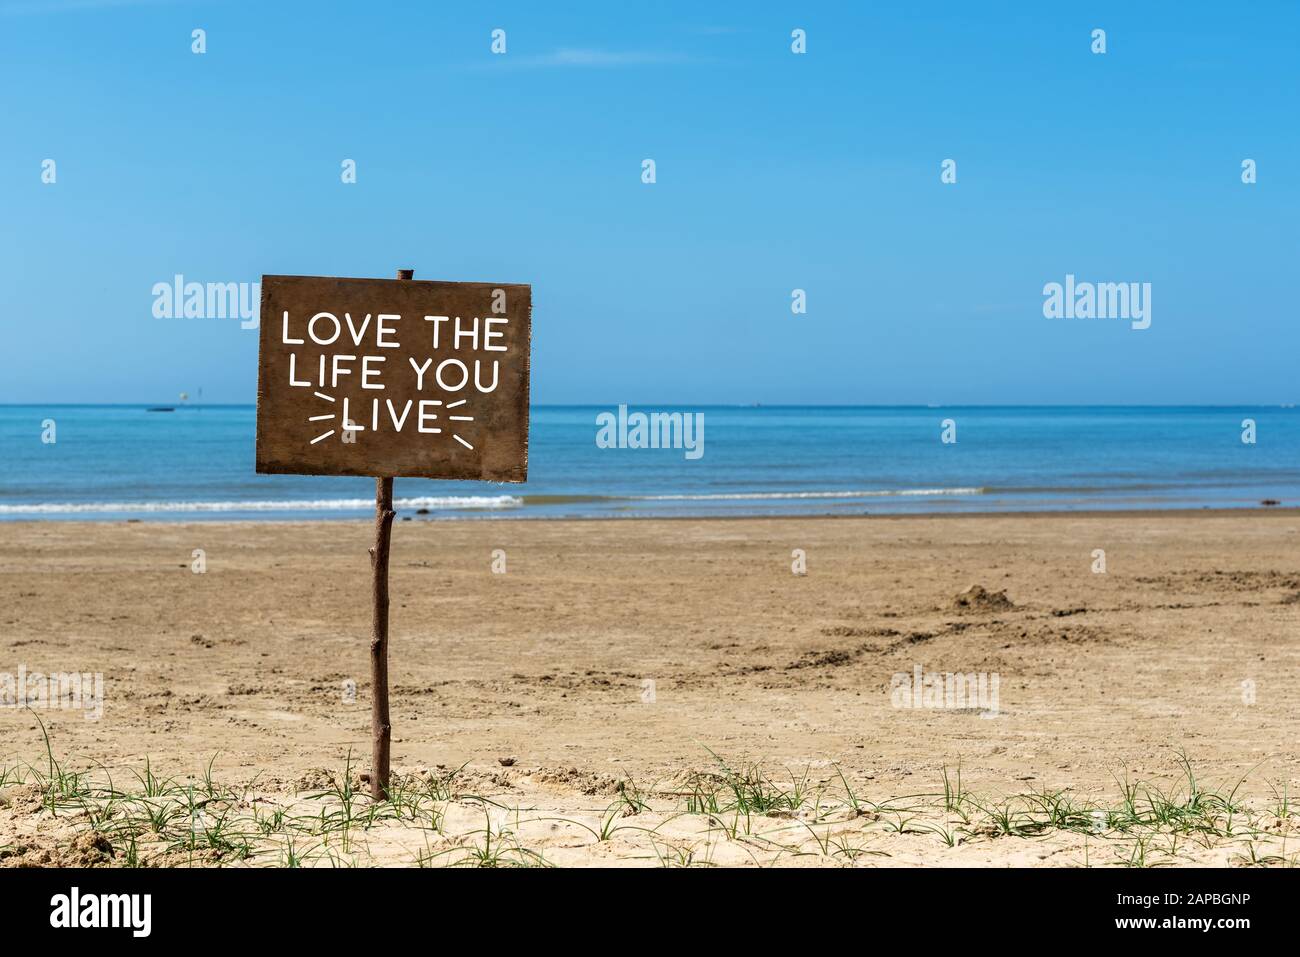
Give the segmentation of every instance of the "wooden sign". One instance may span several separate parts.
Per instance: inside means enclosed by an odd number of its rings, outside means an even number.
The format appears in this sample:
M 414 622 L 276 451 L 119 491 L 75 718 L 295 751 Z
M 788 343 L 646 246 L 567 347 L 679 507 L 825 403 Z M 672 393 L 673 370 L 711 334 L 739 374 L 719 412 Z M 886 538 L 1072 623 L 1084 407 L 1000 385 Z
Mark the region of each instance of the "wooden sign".
M 389 593 L 388 572 L 394 508 L 394 476 L 521 482 L 526 481 L 531 323 L 531 286 L 413 280 L 413 270 L 401 269 L 396 280 L 263 275 L 256 438 L 257 472 L 372 476 L 376 478 L 375 544 L 370 550 L 372 573 L 371 691 L 372 765 L 369 791 L 376 802 L 389 798 L 391 731 L 388 682 Z
M 402 476 L 523 483 L 527 476 L 531 291 L 529 285 L 264 275 L 262 285 L 256 444 L 256 472 L 387 477 Z

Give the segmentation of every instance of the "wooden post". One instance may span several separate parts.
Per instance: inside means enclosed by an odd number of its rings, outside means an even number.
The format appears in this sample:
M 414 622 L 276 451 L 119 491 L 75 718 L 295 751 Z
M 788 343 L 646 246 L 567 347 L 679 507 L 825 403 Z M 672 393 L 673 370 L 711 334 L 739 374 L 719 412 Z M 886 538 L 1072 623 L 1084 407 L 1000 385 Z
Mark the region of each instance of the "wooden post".
M 387 800 L 390 777 L 391 731 L 388 679 L 389 586 L 388 573 L 392 525 L 395 515 L 393 504 L 393 479 L 389 477 L 376 477 L 375 545 L 371 549 L 373 610 L 371 648 L 372 703 L 372 761 L 370 792 L 373 800 Z M 402 269 L 396 274 L 399 280 L 413 279 L 413 270 Z

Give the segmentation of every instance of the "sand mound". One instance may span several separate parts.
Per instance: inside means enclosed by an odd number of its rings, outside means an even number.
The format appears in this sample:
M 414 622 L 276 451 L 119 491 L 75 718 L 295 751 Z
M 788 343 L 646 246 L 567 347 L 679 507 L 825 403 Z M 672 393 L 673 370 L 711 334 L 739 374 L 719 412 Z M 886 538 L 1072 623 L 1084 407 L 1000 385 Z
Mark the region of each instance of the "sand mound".
M 989 612 L 1008 610 L 1015 607 L 1014 603 L 1008 598 L 1005 591 L 992 592 L 977 584 L 954 596 L 952 604 L 953 608 L 960 611 Z
M 115 853 L 110 841 L 103 835 L 91 831 L 77 834 L 71 842 L 61 846 L 37 847 L 22 841 L 0 854 L 0 866 L 21 867 L 69 867 L 78 868 L 111 866 L 116 863 L 114 859 Z

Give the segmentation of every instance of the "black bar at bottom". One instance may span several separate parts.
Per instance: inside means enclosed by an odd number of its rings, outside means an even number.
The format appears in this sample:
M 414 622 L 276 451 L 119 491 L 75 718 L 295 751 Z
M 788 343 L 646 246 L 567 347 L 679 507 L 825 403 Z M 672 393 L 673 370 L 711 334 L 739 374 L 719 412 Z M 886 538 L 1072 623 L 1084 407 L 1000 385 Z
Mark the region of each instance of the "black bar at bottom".
M 296 945 L 373 940 L 375 922 L 397 935 L 413 934 L 435 944 L 450 930 L 481 934 L 486 944 L 547 927 L 588 936 L 603 929 L 643 932 L 653 939 L 679 926 L 705 931 L 714 921 L 718 933 L 768 933 L 781 927 L 802 932 L 896 933 L 909 927 L 924 939 L 956 933 L 969 944 L 972 932 L 1018 933 L 1025 940 L 1083 941 L 1098 938 L 1202 936 L 1228 945 L 1257 930 L 1279 932 L 1291 926 L 1296 883 L 1290 873 L 1259 869 L 919 870 L 852 868 L 825 870 L 793 868 L 782 870 L 529 870 L 487 873 L 462 870 L 235 869 L 213 870 L 0 870 L 0 911 L 9 943 L 50 935 L 192 944 L 203 939 L 255 941 L 259 948 L 279 940 Z

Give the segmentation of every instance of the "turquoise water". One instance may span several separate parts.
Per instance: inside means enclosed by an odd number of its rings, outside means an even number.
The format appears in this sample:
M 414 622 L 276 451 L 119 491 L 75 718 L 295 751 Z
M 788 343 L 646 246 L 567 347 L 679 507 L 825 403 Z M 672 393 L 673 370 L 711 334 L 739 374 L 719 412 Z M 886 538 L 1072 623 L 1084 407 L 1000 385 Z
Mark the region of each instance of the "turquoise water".
M 704 455 L 691 461 L 682 449 L 619 449 L 597 447 L 597 415 L 613 407 L 534 407 L 530 442 L 530 480 L 521 486 L 398 478 L 394 486 L 399 509 L 407 514 L 424 507 L 431 517 L 514 516 L 519 517 L 808 514 L 1205 507 L 1258 507 L 1265 498 L 1300 505 L 1300 409 L 1273 407 L 944 407 L 695 407 L 704 417 Z M 358 518 L 373 510 L 373 481 L 359 478 L 254 474 L 254 408 L 250 406 L 178 407 L 174 412 L 148 412 L 144 406 L 54 406 L 0 406 L 0 519 L 253 519 Z M 1257 443 L 1242 443 L 1242 420 L 1256 421 Z M 956 443 L 940 442 L 944 419 L 956 422 Z M 57 442 L 41 441 L 45 419 L 55 420 Z

